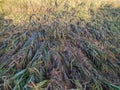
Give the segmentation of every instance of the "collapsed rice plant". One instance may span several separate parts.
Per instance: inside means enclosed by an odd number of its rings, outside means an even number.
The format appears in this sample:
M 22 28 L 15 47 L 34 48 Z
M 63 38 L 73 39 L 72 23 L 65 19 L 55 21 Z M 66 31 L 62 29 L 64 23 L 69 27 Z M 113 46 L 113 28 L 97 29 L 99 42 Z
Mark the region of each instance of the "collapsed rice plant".
M 94 1 L 84 0 L 86 1 L 80 0 L 81 1 L 76 0 L 76 2 L 73 0 L 70 1 L 66 0 L 63 3 L 61 0 L 57 1 L 53 0 L 45 0 L 42 5 L 41 2 L 37 3 L 31 0 L 27 5 L 28 0 L 21 0 L 18 2 L 10 1 L 6 0 L 7 2 L 5 6 L 9 3 L 13 3 L 8 6 L 12 8 L 19 4 L 20 4 L 16 10 L 11 12 L 5 8 L 3 11 L 0 16 L 0 89 L 5 90 L 70 90 L 74 89 L 79 90 L 120 90 L 120 29 L 120 5 L 118 4 L 116 5 L 117 0 L 112 2 L 106 0 L 106 1 L 101 0 L 101 1 L 94 0 Z M 40 5 L 40 7 L 35 8 L 35 5 Z M 14 13 L 19 15 L 15 17 Z M 22 6 L 22 10 L 18 9 Z M 29 4 L 32 5 L 30 8 Z

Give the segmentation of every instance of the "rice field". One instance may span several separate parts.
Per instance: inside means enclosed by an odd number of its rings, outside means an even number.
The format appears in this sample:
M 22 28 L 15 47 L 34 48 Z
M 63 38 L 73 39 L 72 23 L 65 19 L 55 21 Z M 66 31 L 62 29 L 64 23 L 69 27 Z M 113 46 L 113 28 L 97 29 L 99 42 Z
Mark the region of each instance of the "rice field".
M 120 90 L 120 1 L 118 0 L 63 0 L 4 0 L 0 0 L 0 90 Z

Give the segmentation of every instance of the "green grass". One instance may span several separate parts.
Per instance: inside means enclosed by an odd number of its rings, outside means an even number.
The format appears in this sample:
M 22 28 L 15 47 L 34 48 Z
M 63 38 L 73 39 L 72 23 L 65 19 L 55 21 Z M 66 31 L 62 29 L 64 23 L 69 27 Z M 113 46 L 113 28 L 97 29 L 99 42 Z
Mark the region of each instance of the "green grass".
M 39 2 L 24 0 L 5 0 L 4 3 L 0 1 L 0 6 L 1 10 L 0 15 L 0 89 L 5 90 L 66 90 L 70 89 L 83 90 L 120 90 L 120 28 L 120 6 L 119 1 L 115 0 L 111 1 L 105 0 L 76 0 L 76 2 L 73 0 L 67 0 L 63 1 L 61 0 L 57 1 L 53 0 L 44 0 L 44 2 Z

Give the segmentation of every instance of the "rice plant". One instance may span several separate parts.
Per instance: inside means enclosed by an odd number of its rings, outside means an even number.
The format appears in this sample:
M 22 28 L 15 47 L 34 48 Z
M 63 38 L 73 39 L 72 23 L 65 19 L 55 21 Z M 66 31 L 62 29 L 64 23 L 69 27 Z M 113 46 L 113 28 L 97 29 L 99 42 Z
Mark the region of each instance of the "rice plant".
M 1 0 L 0 3 L 0 89 L 3 90 L 74 90 L 72 89 L 79 90 L 120 90 L 120 28 L 120 7 L 119 0 L 111 0 L 113 1 L 105 0 L 63 0 L 37 0 L 39 1 L 31 0 Z

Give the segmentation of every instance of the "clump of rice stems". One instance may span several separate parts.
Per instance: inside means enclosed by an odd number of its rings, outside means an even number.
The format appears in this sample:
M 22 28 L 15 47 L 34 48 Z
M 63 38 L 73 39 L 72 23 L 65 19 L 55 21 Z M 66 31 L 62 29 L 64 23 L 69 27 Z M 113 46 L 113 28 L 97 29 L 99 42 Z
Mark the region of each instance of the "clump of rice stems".
M 120 60 L 119 62 L 120 56 L 120 44 L 119 35 L 120 33 L 119 28 L 119 24 L 120 14 L 119 16 L 120 9 L 117 4 L 116 8 L 113 3 L 106 1 L 100 0 L 102 1 L 92 0 L 94 1 L 88 0 L 69 0 L 71 1 L 66 0 L 62 1 L 60 0 L 54 1 L 56 0 L 45 0 L 43 3 L 42 0 L 38 3 L 36 1 L 30 0 L 31 1 L 23 0 L 17 1 L 13 0 L 9 1 L 7 0 L 4 2 L 8 1 L 5 6 L 3 6 L 6 13 L 7 17 L 3 15 L 0 16 L 0 73 L 0 89 L 7 90 L 58 90 L 56 89 L 63 90 L 73 89 L 84 90 L 120 90 Z M 8 3 L 11 5 L 9 9 L 5 8 Z M 13 8 L 17 9 L 10 13 L 9 11 L 14 9 Z M 17 13 L 16 17 L 14 17 L 13 13 Z M 21 17 L 18 16 L 21 15 L 21 11 L 23 13 Z M 17 4 L 19 8 L 15 8 Z M 11 17 L 13 19 L 7 19 Z

